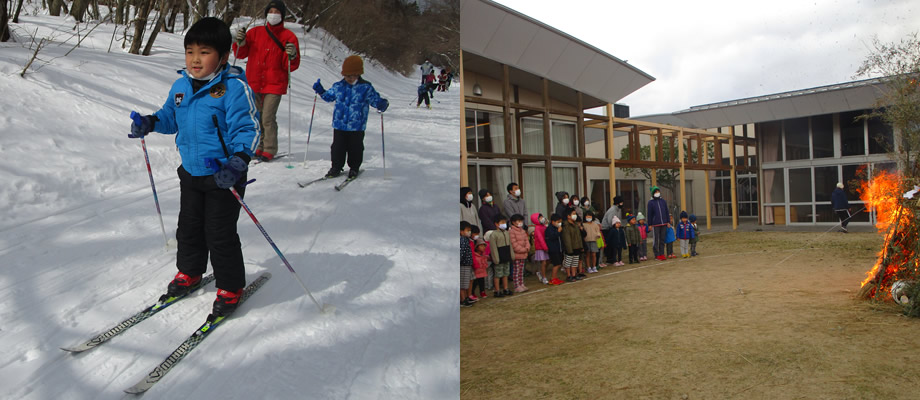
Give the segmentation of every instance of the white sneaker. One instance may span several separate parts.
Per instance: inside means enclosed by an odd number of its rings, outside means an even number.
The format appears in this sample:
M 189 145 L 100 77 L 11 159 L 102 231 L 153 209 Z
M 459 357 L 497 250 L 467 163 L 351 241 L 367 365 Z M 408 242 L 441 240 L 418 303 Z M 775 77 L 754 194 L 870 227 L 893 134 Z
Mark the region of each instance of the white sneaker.
M 535 273 L 539 281 L 545 283 L 546 280 L 545 279 L 541 273 L 541 272 L 538 271 Z
M 550 282 L 546 279 L 548 278 L 543 277 L 541 281 L 543 284 L 548 285 L 549 283 Z

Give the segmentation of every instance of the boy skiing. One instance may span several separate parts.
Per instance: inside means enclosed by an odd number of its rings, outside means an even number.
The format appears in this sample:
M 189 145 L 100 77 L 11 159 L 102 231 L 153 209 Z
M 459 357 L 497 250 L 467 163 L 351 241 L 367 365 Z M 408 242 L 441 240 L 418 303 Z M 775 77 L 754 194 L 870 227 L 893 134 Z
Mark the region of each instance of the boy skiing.
M 368 117 L 369 106 L 373 106 L 380 112 L 385 112 L 389 104 L 388 100 L 381 98 L 370 82 L 360 78 L 363 73 L 363 59 L 359 56 L 353 55 L 346 58 L 343 63 L 341 72 L 343 79 L 337 82 L 328 90 L 324 89 L 319 78 L 313 86 L 314 91 L 326 102 L 335 102 L 333 121 L 334 135 L 331 151 L 332 166 L 324 177 L 333 178 L 340 175 L 347 160 L 349 168 L 348 178 L 353 179 L 357 177 L 363 158 L 365 129 Z
M 176 235 L 178 243 L 177 262 L 178 271 L 160 301 L 167 301 L 184 295 L 197 288 L 210 258 L 218 290 L 212 311 L 213 316 L 226 316 L 236 309 L 245 284 L 245 272 L 237 226 L 241 206 L 229 189 L 233 186 L 243 197 L 248 164 L 259 144 L 261 128 L 253 94 L 241 69 L 227 65 L 232 39 L 229 27 L 218 18 L 202 18 L 190 28 L 184 39 L 186 70 L 178 72 L 182 75 L 173 85 L 164 106 L 152 115 L 136 116 L 129 137 L 140 138 L 152 131 L 168 134 L 177 134 L 176 141 L 182 162 L 177 171 L 180 179 L 180 210 Z

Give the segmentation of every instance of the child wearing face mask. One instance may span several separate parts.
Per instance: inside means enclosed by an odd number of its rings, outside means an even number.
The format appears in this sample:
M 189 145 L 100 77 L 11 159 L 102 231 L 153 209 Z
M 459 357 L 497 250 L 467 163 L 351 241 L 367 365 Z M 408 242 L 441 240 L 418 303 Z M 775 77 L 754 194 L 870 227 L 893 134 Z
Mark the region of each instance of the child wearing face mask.
M 564 191 L 560 191 L 555 193 L 555 195 L 558 201 L 555 207 L 555 214 L 563 218 L 563 220 L 567 219 L 569 209 L 571 209 L 570 204 L 570 198 L 568 193 Z
M 579 260 L 583 249 L 583 241 L 581 235 L 581 230 L 577 222 L 577 214 L 575 209 L 570 209 L 566 215 L 566 220 L 563 225 L 562 237 L 563 241 L 565 254 L 562 266 L 566 269 L 567 277 L 566 281 L 573 282 L 584 278 L 578 275 Z
M 528 235 L 523 225 L 524 217 L 519 214 L 514 214 L 511 218 L 511 226 L 509 231 L 513 254 L 513 281 L 516 292 L 523 292 L 529 289 L 524 284 L 523 277 L 525 264 L 529 254 L 530 245 Z
M 564 247 L 561 236 L 562 232 L 562 217 L 554 213 L 550 219 L 550 224 L 545 228 L 544 237 L 546 244 L 549 261 L 552 266 L 552 277 L 548 284 L 555 285 L 559 285 L 564 282 L 556 277 L 559 270 L 563 263 L 563 259 Z
M 460 307 L 470 307 L 474 303 L 469 297 L 469 292 L 472 275 L 472 271 L 474 262 L 470 236 L 471 238 L 471 225 L 465 221 L 460 221 L 460 228 Z
M 597 257 L 599 249 L 597 244 L 597 240 L 601 234 L 600 225 L 594 218 L 594 213 L 586 210 L 584 220 L 583 227 L 586 234 L 584 239 L 586 246 L 586 259 L 585 263 L 588 273 L 597 273 Z
M 530 217 L 534 227 L 533 239 L 535 252 L 533 258 L 534 262 L 540 263 L 540 269 L 537 273 L 537 276 L 541 283 L 546 284 L 550 284 L 546 274 L 546 266 L 549 259 L 547 244 L 545 238 L 545 232 L 549 223 L 541 213 L 533 213 Z
M 493 296 L 498 298 L 500 297 L 509 296 L 513 294 L 508 285 L 508 278 L 510 271 L 510 264 L 512 260 L 511 240 L 508 228 L 506 216 L 498 215 L 495 220 L 495 229 L 489 232 L 489 242 L 494 272 L 494 291 Z
M 476 206 L 473 202 L 474 198 L 471 187 L 460 187 L 460 210 L 461 220 L 469 222 L 472 226 L 479 227 L 481 226 L 478 210 Z

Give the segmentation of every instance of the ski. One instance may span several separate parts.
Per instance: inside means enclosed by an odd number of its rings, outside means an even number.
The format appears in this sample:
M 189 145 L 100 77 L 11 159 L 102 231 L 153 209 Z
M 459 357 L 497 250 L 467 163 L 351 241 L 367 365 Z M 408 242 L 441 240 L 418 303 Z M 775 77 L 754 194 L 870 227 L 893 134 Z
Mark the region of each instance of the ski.
M 326 178 L 325 176 L 320 178 L 312 180 L 313 181 L 298 182 L 298 185 L 302 188 L 304 188 L 308 186 L 318 182 L 323 181 L 330 179 L 331 178 Z
M 349 183 L 355 180 L 359 176 L 360 176 L 363 171 L 359 170 L 357 175 L 355 177 L 346 179 L 341 183 L 335 186 L 335 191 L 340 191 L 346 187 Z
M 206 322 L 197 329 L 164 360 L 136 384 L 125 390 L 126 393 L 135 394 L 140 394 L 145 392 L 164 377 L 166 374 L 198 345 L 225 320 L 233 314 L 219 317 L 215 317 L 213 314 L 208 316 Z M 239 300 L 239 305 L 241 305 L 272 276 L 267 272 L 261 275 L 246 287 Z
M 181 296 L 163 299 L 163 296 L 154 304 L 147 307 L 125 320 L 117 324 L 111 328 L 76 346 L 70 347 L 63 347 L 60 349 L 73 353 L 80 353 L 94 348 L 104 343 L 169 306 L 186 297 L 191 293 L 199 289 L 214 280 L 213 274 L 209 274 L 201 279 L 194 289 L 189 290 L 187 294 Z

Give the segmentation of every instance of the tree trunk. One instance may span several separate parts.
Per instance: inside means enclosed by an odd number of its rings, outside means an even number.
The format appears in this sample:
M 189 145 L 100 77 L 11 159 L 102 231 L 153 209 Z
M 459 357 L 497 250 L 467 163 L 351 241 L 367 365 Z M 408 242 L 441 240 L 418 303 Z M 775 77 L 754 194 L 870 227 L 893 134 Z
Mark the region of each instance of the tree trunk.
M 167 22 L 165 26 L 165 31 L 169 33 L 175 33 L 175 27 L 177 16 L 179 12 L 178 5 L 175 5 L 170 12 Z
M 52 16 L 60 16 L 61 10 L 63 4 L 63 0 L 52 0 L 52 1 L 49 8 L 49 14 Z
M 166 13 L 168 10 L 167 8 L 171 6 L 171 2 L 165 0 L 160 1 L 160 9 L 158 13 L 157 21 L 151 33 L 151 35 L 143 51 L 142 55 L 146 56 L 150 55 L 150 51 L 155 40 L 160 30 L 165 24 Z
M 156 0 L 142 0 L 138 3 L 139 7 L 137 15 L 134 22 L 135 24 L 134 35 L 131 46 L 128 53 L 135 54 L 139 54 L 142 43 L 148 17 L 155 1 Z
M 70 15 L 74 17 L 77 22 L 84 22 L 83 17 L 87 8 L 88 4 L 88 0 L 74 0 L 71 6 Z
M 199 0 L 196 9 L 196 16 L 195 21 L 208 16 L 209 0 Z
M 23 0 L 19 0 L 17 6 L 13 19 L 13 23 L 19 23 L 19 16 L 21 12 L 23 3 Z
M 127 6 L 127 0 L 117 0 L 115 12 L 115 24 L 124 24 L 125 14 Z
M 1 5 L 0 6 L 0 42 L 5 42 L 9 41 L 10 37 L 8 25 L 8 16 L 7 4 L 5 0 L 0 0 Z

